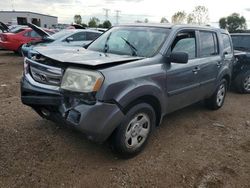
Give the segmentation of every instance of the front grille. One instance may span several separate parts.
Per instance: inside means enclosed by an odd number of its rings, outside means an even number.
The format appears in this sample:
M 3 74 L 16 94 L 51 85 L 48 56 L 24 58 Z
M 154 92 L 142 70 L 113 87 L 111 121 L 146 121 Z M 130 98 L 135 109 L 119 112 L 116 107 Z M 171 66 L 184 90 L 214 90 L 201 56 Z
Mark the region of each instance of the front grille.
M 30 73 L 32 77 L 35 81 L 43 84 L 56 86 L 60 86 L 61 81 L 62 77 L 62 69 L 60 68 L 50 66 L 38 63 L 32 61 L 32 62 L 29 63 L 30 69 Z

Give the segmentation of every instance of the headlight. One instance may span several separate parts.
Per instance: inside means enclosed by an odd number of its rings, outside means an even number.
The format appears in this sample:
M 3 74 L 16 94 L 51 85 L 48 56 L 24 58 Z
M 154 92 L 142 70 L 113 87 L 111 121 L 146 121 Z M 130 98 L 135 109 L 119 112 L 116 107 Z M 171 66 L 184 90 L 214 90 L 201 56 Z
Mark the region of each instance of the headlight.
M 99 90 L 103 82 L 104 78 L 101 73 L 94 71 L 83 70 L 81 69 L 68 68 L 65 72 L 62 80 L 61 87 L 62 89 L 79 92 L 94 92 Z

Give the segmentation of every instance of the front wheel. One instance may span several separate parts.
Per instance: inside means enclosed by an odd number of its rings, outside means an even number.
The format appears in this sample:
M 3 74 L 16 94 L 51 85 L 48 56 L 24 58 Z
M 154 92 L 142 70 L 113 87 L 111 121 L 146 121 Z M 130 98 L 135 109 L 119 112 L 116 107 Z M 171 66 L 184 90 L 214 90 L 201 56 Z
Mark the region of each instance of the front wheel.
M 224 79 L 222 79 L 217 87 L 217 88 L 213 95 L 209 98 L 205 100 L 205 102 L 208 108 L 213 109 L 211 110 L 216 110 L 222 107 L 224 103 L 226 95 L 227 89 L 227 81 Z
M 112 141 L 113 149 L 118 153 L 124 157 L 130 157 L 135 155 L 139 153 L 143 149 L 147 142 L 151 132 L 154 128 L 156 124 L 156 117 L 155 112 L 151 105 L 145 103 L 141 103 L 132 107 L 127 113 L 125 118 L 121 124 L 114 133 Z

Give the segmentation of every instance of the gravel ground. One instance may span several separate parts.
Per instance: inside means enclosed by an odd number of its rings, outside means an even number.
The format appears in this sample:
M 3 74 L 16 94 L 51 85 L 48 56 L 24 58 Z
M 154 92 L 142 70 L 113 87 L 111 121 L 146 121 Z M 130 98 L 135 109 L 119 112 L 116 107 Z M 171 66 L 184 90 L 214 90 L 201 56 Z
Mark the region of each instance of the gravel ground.
M 250 187 L 250 95 L 242 95 L 232 92 L 228 93 L 224 107 L 217 111 L 209 111 L 202 104 L 196 104 L 192 106 L 168 115 L 153 135 L 144 151 L 136 157 L 129 160 L 122 160 L 112 153 L 107 144 L 99 145 L 88 141 L 81 133 L 55 124 L 41 118 L 28 107 L 21 104 L 20 98 L 19 83 L 22 73 L 22 58 L 15 55 L 11 52 L 0 51 L 0 187 L 130 187 L 197 187 L 201 188 L 232 187 Z

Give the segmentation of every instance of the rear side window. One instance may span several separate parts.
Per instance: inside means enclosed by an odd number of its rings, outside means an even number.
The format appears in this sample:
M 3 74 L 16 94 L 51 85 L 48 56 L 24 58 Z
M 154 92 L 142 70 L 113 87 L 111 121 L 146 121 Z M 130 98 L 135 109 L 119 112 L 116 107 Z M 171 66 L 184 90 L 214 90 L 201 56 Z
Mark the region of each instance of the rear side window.
M 75 34 L 71 37 L 73 37 L 73 41 L 82 41 L 86 40 L 86 36 L 85 32 L 80 32 Z
M 235 35 L 231 36 L 232 38 L 233 45 L 234 49 L 244 51 L 250 51 L 250 35 Z
M 87 32 L 86 35 L 86 39 L 89 40 L 94 40 L 100 36 L 102 34 L 91 32 Z
M 211 32 L 204 31 L 200 31 L 200 56 L 203 57 L 207 57 L 215 55 L 218 55 L 218 44 L 217 35 L 215 33 Z
M 232 52 L 232 47 L 230 42 L 230 38 L 229 35 L 225 34 L 222 34 L 223 41 L 224 51 L 222 52 L 225 52 L 229 54 L 233 53 Z

